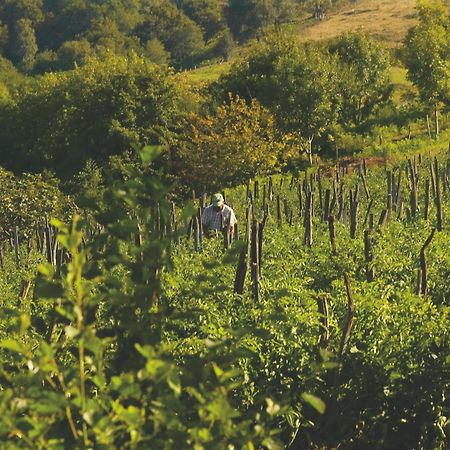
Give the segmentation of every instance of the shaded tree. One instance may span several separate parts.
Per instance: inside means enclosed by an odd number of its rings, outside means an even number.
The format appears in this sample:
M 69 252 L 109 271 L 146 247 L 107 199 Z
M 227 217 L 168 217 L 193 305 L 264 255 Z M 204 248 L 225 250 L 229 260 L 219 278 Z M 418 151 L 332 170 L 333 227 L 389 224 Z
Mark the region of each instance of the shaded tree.
M 30 19 L 19 19 L 13 29 L 10 47 L 10 53 L 12 61 L 22 69 L 28 71 L 32 69 L 38 49 L 35 32 L 32 23 Z
M 180 3 L 180 7 L 186 15 L 197 23 L 203 29 L 205 40 L 208 40 L 225 28 L 226 28 L 226 24 L 224 14 L 224 9 L 222 4 L 216 0 L 182 0 Z
M 196 55 L 203 51 L 204 47 L 204 43 L 201 29 L 194 21 L 190 19 L 179 10 L 173 4 L 165 2 L 156 1 L 145 5 L 142 10 L 145 15 L 145 21 L 135 30 L 144 46 L 148 40 L 155 38 L 161 41 L 166 49 L 171 55 L 171 63 L 178 65 L 191 65 Z
M 341 119 L 343 123 L 359 124 L 370 116 L 376 108 L 385 104 L 390 95 L 392 86 L 390 82 L 390 58 L 388 52 L 377 42 L 365 33 L 346 33 L 337 38 L 329 44 L 330 53 L 338 56 L 340 78 L 339 87 L 343 100 Z
M 441 0 L 435 0 L 428 2 L 424 2 L 419 5 L 419 23 L 409 31 L 405 40 L 404 51 L 404 61 L 408 71 L 408 77 L 418 89 L 422 101 L 427 105 L 434 108 L 435 114 L 435 123 L 436 135 L 439 134 L 438 113 L 439 103 L 450 105 L 450 17 L 446 8 Z

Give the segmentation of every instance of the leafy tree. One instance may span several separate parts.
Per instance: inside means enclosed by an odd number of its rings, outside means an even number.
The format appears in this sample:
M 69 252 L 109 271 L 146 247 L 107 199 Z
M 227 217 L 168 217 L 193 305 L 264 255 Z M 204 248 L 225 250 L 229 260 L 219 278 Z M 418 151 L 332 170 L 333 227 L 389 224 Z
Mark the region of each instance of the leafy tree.
M 126 55 L 133 51 L 138 53 L 142 53 L 141 46 L 139 40 L 136 36 L 130 36 L 121 30 L 118 23 L 110 17 L 105 16 L 94 20 L 90 31 L 86 35 L 87 39 L 100 49 L 107 49 L 118 55 Z
M 382 106 L 388 99 L 391 91 L 390 76 L 390 60 L 388 52 L 378 43 L 368 35 L 360 33 L 348 33 L 341 36 L 329 44 L 330 53 L 338 56 L 340 79 L 339 87 L 343 100 L 341 122 L 359 124 L 370 116 L 376 108 Z
M 37 35 L 40 48 L 43 48 L 57 51 L 64 42 L 76 40 L 85 35 L 92 27 L 94 20 L 100 17 L 101 13 L 98 6 L 94 3 L 83 0 L 66 0 L 62 1 L 58 1 L 48 6 L 46 19 L 40 26 L 37 31 Z
M 419 3 L 419 23 L 409 31 L 405 40 L 404 51 L 404 61 L 408 71 L 408 77 L 418 88 L 422 100 L 426 105 L 434 107 L 436 119 L 436 134 L 439 134 L 438 117 L 439 102 L 450 105 L 450 17 L 447 10 L 442 1 L 438 0 Z
M 8 41 L 9 34 L 8 27 L 6 24 L 2 24 L 1 20 L 0 22 L 0 54 L 2 54 L 5 48 Z
M 20 88 L 23 89 L 25 85 L 27 80 L 25 76 L 19 72 L 9 59 L 0 56 L 0 81 L 4 83 L 6 87 L 11 90 L 15 90 Z
M 35 62 L 35 58 L 38 50 L 35 33 L 31 20 L 27 19 L 21 19 L 17 21 L 13 31 L 11 39 L 10 52 L 12 60 L 21 68 L 26 71 L 31 70 Z
M 258 31 L 266 26 L 279 24 L 289 20 L 293 12 L 293 3 L 289 0 L 229 0 L 226 9 L 226 13 L 229 27 L 233 34 L 237 38 L 246 39 L 254 35 Z
M 170 54 L 165 48 L 161 41 L 155 38 L 152 38 L 146 42 L 145 47 L 145 53 L 148 58 L 153 62 L 157 64 L 167 64 L 170 58 Z
M 22 19 L 27 19 L 34 25 L 42 21 L 44 17 L 43 6 L 43 0 L 4 0 L 0 6 L 0 19 L 12 29 L 15 23 Z
M 230 31 L 228 29 L 224 29 L 224 30 L 220 32 L 211 40 L 210 44 L 210 48 L 208 52 L 212 57 L 220 57 L 228 60 L 234 46 L 234 41 Z
M 10 94 L 8 89 L 5 84 L 1 81 L 0 82 L 0 103 L 4 103 L 10 99 Z
M 10 235 L 15 226 L 18 227 L 22 236 L 30 237 L 34 235 L 36 224 L 44 221 L 46 217 L 57 217 L 61 219 L 68 219 L 74 206 L 59 189 L 58 181 L 54 176 L 39 174 L 38 175 L 28 174 L 18 177 L 0 167 L 0 182 L 2 186 L 2 190 L 0 196 L 0 229 L 3 238 Z
M 57 67 L 62 70 L 68 70 L 72 69 L 76 66 L 80 66 L 86 63 L 89 57 L 93 55 L 93 50 L 89 42 L 85 39 L 81 39 L 76 41 L 66 41 L 59 49 L 57 53 Z
M 190 19 L 173 5 L 169 3 L 161 1 L 156 1 L 150 3 L 143 8 L 143 12 L 145 12 L 145 20 L 136 30 L 137 34 L 140 38 L 144 46 L 147 41 L 151 39 L 156 38 L 161 41 L 166 49 L 171 55 L 171 63 L 178 65 L 192 65 L 193 58 L 204 49 L 204 43 L 201 29 L 194 21 Z
M 311 158 L 311 146 L 314 139 L 319 136 L 336 121 L 340 108 L 340 98 L 336 89 L 338 78 L 335 59 L 328 55 L 324 54 L 316 47 L 301 47 L 291 40 L 281 39 L 276 36 L 266 40 L 263 45 L 258 46 L 248 58 L 234 65 L 229 74 L 223 76 L 213 88 L 221 98 L 227 92 L 242 96 L 249 101 L 254 97 L 264 106 L 270 109 L 276 119 L 278 127 L 286 132 L 295 133 L 301 143 L 308 142 L 307 150 Z
M 215 0 L 182 0 L 180 5 L 185 14 L 199 25 L 203 31 L 205 40 L 208 40 L 221 31 L 226 27 L 224 15 L 223 5 Z
M 176 172 L 180 180 L 188 186 L 194 186 L 202 190 L 217 189 L 227 185 L 232 185 L 244 182 L 250 177 L 270 172 L 277 168 L 280 162 L 288 157 L 286 141 L 278 138 L 272 116 L 254 100 L 248 105 L 242 98 L 231 98 L 229 104 L 220 106 L 213 114 L 205 117 L 197 114 L 191 114 L 188 118 L 186 126 L 187 130 L 181 134 L 175 144 Z
M 32 89 L 24 89 L 15 99 L 14 104 L 0 110 L 0 145 L 8 150 L 1 155 L 5 165 L 16 170 L 40 170 L 53 167 L 60 175 L 73 173 L 81 168 L 87 159 L 104 160 L 111 154 L 119 153 L 139 142 L 155 144 L 160 143 L 168 129 L 175 121 L 175 116 L 179 113 L 177 89 L 169 71 L 135 55 L 127 59 L 110 54 L 105 55 L 105 60 L 93 59 L 84 66 L 73 71 L 59 74 L 48 74 L 38 80 Z

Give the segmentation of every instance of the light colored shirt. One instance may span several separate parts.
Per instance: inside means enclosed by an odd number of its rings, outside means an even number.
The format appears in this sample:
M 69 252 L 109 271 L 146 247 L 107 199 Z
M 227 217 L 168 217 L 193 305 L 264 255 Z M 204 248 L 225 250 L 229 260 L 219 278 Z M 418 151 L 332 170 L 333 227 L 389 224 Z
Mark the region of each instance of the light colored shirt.
M 229 226 L 233 227 L 237 221 L 233 210 L 228 206 L 224 205 L 222 209 L 216 212 L 211 204 L 203 210 L 201 219 L 204 226 L 211 230 L 222 230 L 229 225 Z

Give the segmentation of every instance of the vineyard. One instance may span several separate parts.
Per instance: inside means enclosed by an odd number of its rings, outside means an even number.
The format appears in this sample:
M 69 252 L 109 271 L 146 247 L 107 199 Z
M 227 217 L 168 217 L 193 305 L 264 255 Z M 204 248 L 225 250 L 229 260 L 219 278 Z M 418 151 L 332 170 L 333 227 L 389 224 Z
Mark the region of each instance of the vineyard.
M 238 230 L 208 239 L 203 236 L 199 214 L 208 201 L 206 193 L 184 206 L 169 202 L 165 185 L 136 166 L 127 167 L 124 179 L 104 191 L 105 209 L 88 206 L 78 211 L 70 228 L 57 220 L 13 226 L 2 243 L 0 281 L 2 287 L 0 433 L 4 448 L 258 448 L 352 448 L 445 449 L 448 444 L 448 344 L 450 157 L 444 149 L 437 156 L 420 154 L 395 166 L 377 167 L 364 160 L 352 165 L 323 166 L 301 174 L 259 178 L 223 193 L 238 216 Z M 141 152 L 143 167 L 153 158 L 154 149 L 148 148 Z
M 400 1 L 374 0 L 219 0 L 1 0 L 0 15 L 0 450 L 446 450 L 450 448 L 450 19 L 449 0 Z

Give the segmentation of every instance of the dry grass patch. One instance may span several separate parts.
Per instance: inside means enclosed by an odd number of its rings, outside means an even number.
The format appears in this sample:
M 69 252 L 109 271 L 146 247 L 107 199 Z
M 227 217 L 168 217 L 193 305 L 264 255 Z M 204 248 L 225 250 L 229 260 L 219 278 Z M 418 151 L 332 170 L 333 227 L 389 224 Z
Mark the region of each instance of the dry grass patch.
M 393 47 L 399 45 L 404 38 L 409 28 L 415 25 L 417 19 L 416 0 L 361 0 L 356 1 L 336 12 L 331 13 L 321 21 L 309 18 L 300 26 L 303 28 L 299 34 L 301 40 L 305 41 L 329 39 L 334 37 L 344 32 L 362 30 L 367 32 L 374 37 L 382 41 L 387 45 Z

